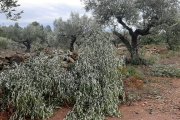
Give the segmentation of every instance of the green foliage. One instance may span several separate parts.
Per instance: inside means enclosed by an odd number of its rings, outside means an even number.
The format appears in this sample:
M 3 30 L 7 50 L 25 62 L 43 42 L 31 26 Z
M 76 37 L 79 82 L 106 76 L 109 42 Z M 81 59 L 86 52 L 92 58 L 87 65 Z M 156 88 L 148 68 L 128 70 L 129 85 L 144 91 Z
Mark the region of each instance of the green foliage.
M 6 17 L 11 19 L 12 20 L 16 20 L 20 18 L 21 13 L 24 13 L 22 11 L 20 12 L 16 12 L 15 8 L 19 6 L 20 6 L 17 2 L 19 1 L 17 0 L 0 0 L 0 7 L 1 5 L 0 9 L 0 13 L 5 13 Z
M 107 23 L 115 27 L 113 29 L 113 34 L 117 36 L 119 40 L 121 40 L 128 50 L 131 55 L 131 59 L 129 62 L 133 64 L 143 64 L 146 62 L 138 56 L 138 50 L 139 42 L 138 37 L 141 36 L 145 36 L 149 34 L 151 29 L 161 25 L 164 24 L 174 23 L 176 17 L 178 13 L 179 1 L 177 0 L 124 0 L 112 0 L 104 0 L 83 0 L 87 11 L 91 10 L 95 17 L 103 24 L 107 24 Z M 119 29 L 115 29 L 119 26 L 121 26 L 129 33 L 130 39 L 126 36 L 121 33 Z M 135 30 L 134 30 L 132 26 L 134 26 Z
M 9 40 L 7 38 L 1 37 L 0 38 L 0 48 L 5 49 L 9 48 L 8 47 Z
M 141 38 L 140 43 L 143 45 L 158 44 L 160 44 L 165 43 L 166 39 L 165 35 L 161 34 L 157 34 L 155 35 L 151 35 L 145 36 Z
M 7 38 L 14 40 L 12 41 L 17 41 L 17 42 L 21 40 L 23 36 L 22 35 L 22 31 L 23 29 L 18 25 L 20 24 L 16 23 L 13 25 L 15 26 L 11 25 L 7 27 L 4 27 L 2 28 L 5 33 Z
M 65 70 L 62 66 L 61 63 L 62 58 L 57 56 L 59 55 L 54 55 L 57 57 L 49 58 L 48 56 L 40 55 L 40 56 L 31 60 L 27 63 L 23 65 L 17 66 L 17 68 L 13 70 L 8 71 L 4 71 L 0 76 L 0 87 L 3 91 L 3 96 L 2 100 L 4 100 L 2 104 L 3 104 L 4 107 L 0 107 L 6 109 L 10 104 L 14 108 L 15 112 L 11 118 L 15 120 L 24 119 L 27 117 L 32 119 L 36 118 L 37 119 L 44 119 L 52 115 L 52 109 L 56 107 L 57 106 L 67 104 L 69 103 L 74 104 L 75 99 L 74 95 L 77 89 L 73 75 Z
M 18 43 L 13 41 L 14 40 L 9 39 L 5 37 L 0 37 L 0 49 L 5 49 L 12 50 L 16 50 L 22 47 L 21 44 Z
M 68 120 L 103 120 L 107 114 L 107 116 L 119 116 L 118 108 L 118 104 L 123 101 L 118 98 L 121 97 L 123 98 L 123 84 L 121 78 L 121 72 L 120 75 L 117 69 L 116 68 L 121 67 L 122 63 L 121 62 L 115 55 L 115 51 L 114 47 L 110 44 L 111 36 L 108 36 L 101 32 L 96 31 L 93 35 L 85 40 L 86 41 L 81 47 L 80 51 L 81 55 L 79 59 L 75 65 L 74 69 L 77 75 L 77 82 L 79 85 L 79 89 L 76 93 L 76 102 L 74 106 L 73 111 L 65 118 Z
M 1 27 L 0 25 L 0 37 L 6 37 L 6 34 L 4 30 L 5 27 Z
M 64 75 L 61 71 L 64 69 L 60 66 L 58 58 L 48 59 L 48 57 L 46 56 L 41 56 L 32 60 L 28 63 L 24 65 L 17 66 L 17 69 L 2 72 L 0 76 L 0 85 L 3 92 L 3 108 L 6 109 L 10 104 L 15 111 L 15 113 L 10 117 L 14 120 L 24 119 L 28 117 L 29 118 L 33 119 L 37 118 L 40 119 L 44 119 L 52 115 L 52 110 L 57 103 L 62 101 L 63 92 L 66 91 L 61 87 L 59 87 L 61 83 L 61 77 L 64 76 L 62 81 L 65 82 L 66 79 L 68 80 L 68 76 L 65 80 L 66 72 Z M 63 74 L 58 74 L 61 73 Z
M 172 58 L 175 57 L 174 59 L 176 59 L 176 57 L 180 57 L 180 52 L 178 51 L 170 50 L 165 54 L 161 54 L 160 57 L 162 59 Z
M 118 104 L 123 101 L 118 98 L 123 96 L 123 84 L 121 79 L 121 75 L 116 69 L 121 66 L 121 62 L 115 56 L 115 52 L 113 47 L 110 43 L 110 36 L 106 37 L 104 33 L 98 32 L 89 37 L 85 40 L 86 42 L 83 46 L 80 53 L 80 57 L 76 64 L 73 66 L 71 71 L 68 71 L 63 68 L 63 64 L 61 64 L 62 58 L 58 53 L 51 56 L 51 57 L 40 54 L 41 55 L 30 60 L 30 61 L 22 65 L 17 65 L 15 69 L 4 71 L 0 74 L 0 87 L 2 91 L 2 95 L 0 97 L 0 108 L 5 111 L 10 106 L 14 111 L 11 117 L 12 120 L 25 120 L 26 118 L 33 119 L 45 119 L 52 115 L 54 107 L 61 106 L 66 104 L 70 104 L 74 105 L 73 110 L 66 118 L 68 120 L 85 120 L 83 119 L 91 120 L 89 119 L 102 120 L 107 115 L 114 116 L 118 116 Z
M 158 62 L 159 60 L 159 55 L 155 54 L 157 55 L 152 55 L 152 56 L 146 59 L 147 66 L 148 65 L 152 65 Z
M 14 114 L 10 119 L 14 120 L 15 119 L 19 119 L 17 120 L 29 118 L 33 120 L 34 119 L 44 119 L 52 115 L 52 107 L 46 106 L 46 105 L 43 98 L 42 94 L 39 94 L 39 91 L 32 87 L 24 85 L 20 85 L 19 87 L 21 87 L 26 86 L 23 88 L 19 88 L 19 91 L 17 86 L 15 90 L 13 90 L 14 95 L 12 95 L 12 100 L 8 102 L 10 103 L 8 104 L 12 104 L 14 105 L 14 109 L 16 109 L 15 113 Z M 16 83 L 15 85 L 17 85 Z M 17 93 L 19 94 L 16 94 Z
M 152 75 L 156 76 L 169 77 L 176 77 L 180 78 L 180 69 L 175 67 L 176 66 L 168 65 L 154 65 L 151 67 L 151 71 Z
M 120 73 L 125 77 L 123 78 L 133 77 L 137 79 L 141 79 L 140 80 L 144 79 L 144 75 L 141 71 L 136 68 L 132 66 L 125 66 L 119 69 Z
M 60 18 L 55 20 L 54 23 L 54 33 L 56 38 L 57 44 L 59 44 L 60 47 L 66 49 L 74 49 L 74 44 L 80 45 L 82 41 L 80 41 L 80 38 L 84 37 L 86 35 L 92 30 L 94 24 L 95 27 L 95 21 L 90 18 L 87 18 L 89 17 L 85 15 L 81 16 L 77 13 L 71 13 L 70 18 L 65 21 Z
M 33 22 L 27 26 L 23 28 L 20 27 L 18 23 L 15 23 L 15 25 L 13 25 L 6 27 L 5 26 L 1 28 L 3 32 L 4 32 L 6 37 L 20 44 L 22 44 L 26 47 L 27 51 L 31 51 L 29 50 L 33 47 L 31 46 L 40 47 L 35 45 L 42 44 L 40 45 L 44 47 L 47 46 L 48 42 L 47 38 L 48 39 L 49 39 L 53 38 L 48 36 L 51 36 L 52 32 L 50 27 L 46 28 L 42 27 L 44 26 L 39 24 L 41 23 L 35 22 Z
M 140 53 L 140 57 L 145 59 L 145 61 L 147 65 L 152 65 L 158 62 L 160 58 L 160 55 L 157 53 L 151 53 L 151 51 L 147 50 L 146 46 L 142 48 L 141 47 Z M 149 46 L 153 46 L 151 47 L 154 48 L 152 47 L 156 45 L 153 44 Z
M 129 28 L 127 29 L 130 25 L 133 25 L 137 27 L 138 28 L 142 29 L 145 27 L 147 30 L 148 25 L 154 26 L 154 25 L 167 23 L 174 22 L 174 20 L 176 17 L 178 13 L 179 1 L 177 0 L 132 0 L 114 0 L 113 2 L 110 0 L 105 0 L 107 1 L 101 0 L 83 0 L 85 5 L 86 10 L 92 10 L 93 14 L 104 23 L 107 22 L 112 22 L 112 18 L 116 18 L 120 24 L 127 30 L 129 31 Z M 124 20 L 125 22 L 126 20 L 125 24 L 122 24 L 122 22 L 119 22 L 119 18 Z M 114 25 L 117 23 L 113 22 Z M 165 8 L 169 8 L 168 10 Z M 155 21 L 158 20 L 159 22 Z
M 173 50 L 180 50 L 180 22 L 177 23 L 169 27 L 167 31 L 167 37 L 166 40 L 167 38 L 167 42 L 168 44 L 170 49 Z

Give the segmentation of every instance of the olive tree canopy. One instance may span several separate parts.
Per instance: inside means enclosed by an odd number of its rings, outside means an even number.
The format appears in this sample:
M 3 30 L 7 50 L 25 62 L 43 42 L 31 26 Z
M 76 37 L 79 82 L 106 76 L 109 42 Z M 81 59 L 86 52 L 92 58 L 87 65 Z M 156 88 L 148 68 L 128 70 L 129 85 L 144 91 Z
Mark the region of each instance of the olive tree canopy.
M 12 20 L 16 20 L 20 18 L 20 14 L 24 12 L 23 11 L 17 12 L 16 12 L 15 8 L 19 6 L 21 5 L 19 5 L 17 0 L 0 0 L 0 13 L 4 13 L 7 17 L 8 18 Z
M 138 41 L 139 43 L 138 37 L 140 36 L 144 36 L 150 34 L 150 32 L 151 28 L 152 28 L 165 23 L 170 24 L 175 21 L 174 20 L 174 19 L 178 12 L 177 10 L 179 6 L 179 1 L 177 0 L 81 0 L 85 3 L 85 7 L 87 11 L 92 10 L 92 12 L 97 19 L 103 24 L 111 22 L 112 20 L 116 20 L 118 24 L 122 26 L 125 30 L 127 30 L 129 34 L 131 37 L 131 39 L 128 39 L 121 34 L 120 32 L 115 29 L 114 30 L 113 32 L 126 46 L 131 55 L 131 60 L 136 61 L 136 62 L 141 61 L 138 54 Z
M 56 19 L 54 22 L 54 30 L 56 37 L 56 38 L 60 43 L 64 45 L 68 43 L 70 44 L 68 44 L 70 51 L 74 51 L 74 44 L 81 41 L 77 41 L 77 40 L 90 32 L 92 32 L 91 31 L 95 24 L 95 20 L 94 22 L 92 19 L 85 15 L 81 16 L 77 13 L 71 13 L 70 18 L 66 20 L 62 20 L 62 18 Z M 71 41 L 68 41 L 69 40 Z
M 12 25 L 8 27 L 5 27 L 4 29 L 6 33 L 6 37 L 16 42 L 23 44 L 26 48 L 26 52 L 30 52 L 33 43 L 40 43 L 41 45 L 45 43 L 46 43 L 46 38 L 47 34 L 45 32 L 43 25 L 39 25 L 41 24 L 39 23 L 35 21 L 31 23 L 26 26 L 27 27 L 22 28 L 17 24 L 19 23 L 15 23 L 14 27 L 13 25 Z

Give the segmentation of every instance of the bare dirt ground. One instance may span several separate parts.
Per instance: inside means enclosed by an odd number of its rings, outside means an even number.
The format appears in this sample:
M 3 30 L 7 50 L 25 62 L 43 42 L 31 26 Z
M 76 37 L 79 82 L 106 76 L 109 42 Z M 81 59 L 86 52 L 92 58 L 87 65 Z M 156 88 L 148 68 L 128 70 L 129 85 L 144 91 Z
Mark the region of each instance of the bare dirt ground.
M 124 105 L 120 107 L 120 111 L 121 111 L 123 115 L 121 120 L 180 120 L 180 79 L 176 79 L 160 78 L 152 78 L 155 79 L 157 83 L 152 83 L 154 87 L 153 89 L 155 90 L 159 90 L 160 93 L 154 93 L 154 95 L 153 96 L 149 94 L 150 96 L 147 95 L 142 101 L 133 103 L 131 106 Z M 114 119 L 110 119 L 108 120 L 112 120 Z
M 0 115 L 0 120 L 8 120 L 8 116 L 7 118 L 8 114 L 9 113 L 1 112 Z

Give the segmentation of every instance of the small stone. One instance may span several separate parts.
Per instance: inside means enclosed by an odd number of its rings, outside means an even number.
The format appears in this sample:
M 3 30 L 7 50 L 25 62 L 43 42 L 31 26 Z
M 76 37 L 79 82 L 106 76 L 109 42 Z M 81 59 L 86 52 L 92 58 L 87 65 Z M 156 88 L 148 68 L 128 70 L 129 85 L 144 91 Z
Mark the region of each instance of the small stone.
M 144 104 L 147 104 L 149 102 L 144 102 Z
M 149 114 L 152 114 L 153 110 L 151 107 L 149 110 Z
M 139 112 L 135 111 L 135 114 L 139 114 Z

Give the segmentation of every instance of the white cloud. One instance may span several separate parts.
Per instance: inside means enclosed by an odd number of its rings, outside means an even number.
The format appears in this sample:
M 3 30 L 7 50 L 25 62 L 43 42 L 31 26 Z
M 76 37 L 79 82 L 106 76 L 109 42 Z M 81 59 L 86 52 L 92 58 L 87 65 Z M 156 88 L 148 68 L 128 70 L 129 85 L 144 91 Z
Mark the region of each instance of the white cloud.
M 49 5 L 50 6 L 56 4 L 62 4 L 70 6 L 75 6 L 82 7 L 83 5 L 81 1 L 79 0 L 19 0 L 19 2 L 22 6 L 25 5 L 25 6 L 32 5 L 41 5 L 39 6 Z
M 23 17 L 19 20 L 17 21 L 21 24 L 20 25 L 24 26 L 30 23 L 31 22 L 36 21 L 41 23 L 47 25 L 47 24 L 52 25 L 53 21 L 57 18 L 62 17 L 63 19 L 67 19 L 69 16 L 71 12 L 77 12 L 82 15 L 83 14 L 85 13 L 84 6 L 81 0 L 19 0 L 18 2 L 20 5 L 21 6 L 17 8 L 20 10 L 23 10 L 24 12 L 21 16 Z M 0 20 L 1 18 L 0 24 L 6 25 L 13 24 L 15 23 L 11 21 L 6 19 L 4 16 L 4 14 L 0 14 Z

